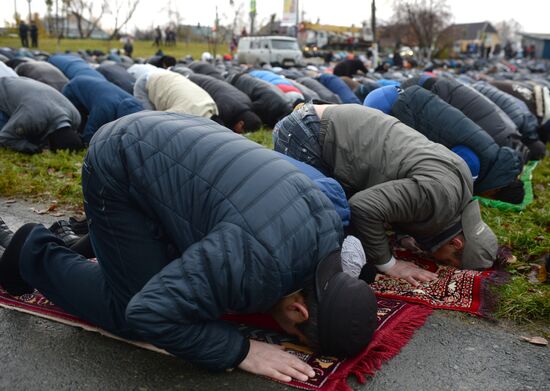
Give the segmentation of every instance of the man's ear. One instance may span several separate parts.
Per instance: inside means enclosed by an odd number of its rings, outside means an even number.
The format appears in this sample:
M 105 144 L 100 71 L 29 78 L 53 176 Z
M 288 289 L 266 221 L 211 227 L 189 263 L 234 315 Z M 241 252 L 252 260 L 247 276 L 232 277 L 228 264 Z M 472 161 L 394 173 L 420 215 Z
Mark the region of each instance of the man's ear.
M 304 302 L 300 300 L 298 300 L 288 304 L 285 308 L 285 312 L 286 312 L 289 319 L 295 324 L 299 324 L 304 322 L 309 319 L 309 313 L 307 308 Z
M 233 130 L 237 133 L 244 133 L 244 125 L 245 125 L 243 120 L 238 120 L 233 126 Z
M 462 235 L 457 235 L 450 240 L 450 244 L 457 250 L 459 250 L 463 249 L 465 243 Z

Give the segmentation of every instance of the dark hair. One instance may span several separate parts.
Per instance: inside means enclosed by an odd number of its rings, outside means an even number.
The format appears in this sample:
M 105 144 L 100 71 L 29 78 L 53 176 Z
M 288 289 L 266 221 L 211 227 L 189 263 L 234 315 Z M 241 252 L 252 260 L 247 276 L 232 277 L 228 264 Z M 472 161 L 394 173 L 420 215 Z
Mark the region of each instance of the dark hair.
M 318 351 L 320 347 L 318 325 L 318 301 L 316 296 L 314 283 L 310 283 L 301 292 L 305 300 L 308 313 L 308 320 L 297 325 L 298 330 L 304 334 L 307 339 L 309 347 L 313 348 L 313 350 Z

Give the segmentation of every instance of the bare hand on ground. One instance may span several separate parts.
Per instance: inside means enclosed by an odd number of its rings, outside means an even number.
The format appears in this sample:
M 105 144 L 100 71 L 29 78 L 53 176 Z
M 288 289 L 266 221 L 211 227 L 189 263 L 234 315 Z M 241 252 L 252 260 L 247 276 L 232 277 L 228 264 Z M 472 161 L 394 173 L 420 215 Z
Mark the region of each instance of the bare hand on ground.
M 390 276 L 404 279 L 412 285 L 416 287 L 422 282 L 426 282 L 431 281 L 437 278 L 437 274 L 430 272 L 419 267 L 413 263 L 400 260 L 396 260 L 396 264 L 390 269 L 385 273 Z
M 266 376 L 284 382 L 290 382 L 293 378 L 302 381 L 307 381 L 309 377 L 314 377 L 315 373 L 310 366 L 295 356 L 285 351 L 283 347 L 253 340 L 250 340 L 250 349 L 246 357 L 239 366 L 240 369 L 259 375 Z

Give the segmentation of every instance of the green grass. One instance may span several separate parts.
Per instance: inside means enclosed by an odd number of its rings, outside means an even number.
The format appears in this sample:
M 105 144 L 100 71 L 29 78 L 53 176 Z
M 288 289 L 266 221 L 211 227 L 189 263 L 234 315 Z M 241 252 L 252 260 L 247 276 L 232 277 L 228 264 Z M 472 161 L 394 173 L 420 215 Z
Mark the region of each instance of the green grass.
M 267 128 L 262 128 L 262 129 L 256 132 L 246 134 L 245 136 L 249 138 L 249 139 L 258 143 L 270 149 L 273 149 L 272 132 L 272 130 Z
M 82 209 L 81 170 L 84 153 L 68 153 L 63 151 L 56 154 L 46 151 L 40 154 L 30 155 L 18 153 L 4 148 L 0 148 L 0 196 L 9 198 L 18 197 L 50 204 L 56 201 L 59 206 L 71 209 Z
M 113 48 L 118 48 L 122 50 L 123 44 L 116 40 L 108 41 L 104 40 L 78 39 L 65 39 L 61 40 L 61 44 L 57 46 L 57 40 L 53 38 L 43 38 L 39 40 L 39 49 L 51 53 L 68 50 L 73 51 L 91 49 L 98 49 L 106 52 Z M 160 46 L 165 54 L 174 56 L 177 60 L 189 54 L 196 59 L 205 51 L 211 51 L 214 49 L 208 47 L 208 43 L 196 42 L 187 43 L 181 42 L 174 47 Z M 153 41 L 133 41 L 134 48 L 133 57 L 142 57 L 146 58 L 152 56 L 156 52 L 157 48 L 152 45 Z M 17 48 L 21 47 L 19 38 L 7 37 L 0 37 L 0 47 L 10 47 Z M 219 44 L 217 48 L 218 53 L 223 53 L 227 52 L 227 45 L 223 44 Z
M 497 209 L 484 207 L 482 211 L 483 220 L 492 228 L 499 239 L 499 244 L 511 247 L 518 261 L 508 266 L 508 270 L 512 277 L 509 283 L 496 289 L 500 298 L 496 316 L 508 318 L 523 323 L 531 321 L 550 321 L 550 282 L 546 284 L 533 284 L 527 281 L 527 276 L 533 263 L 540 264 L 543 258 L 550 253 L 550 159 L 548 158 L 538 165 L 533 174 L 533 182 L 535 197 L 535 201 L 522 212 L 502 211 Z

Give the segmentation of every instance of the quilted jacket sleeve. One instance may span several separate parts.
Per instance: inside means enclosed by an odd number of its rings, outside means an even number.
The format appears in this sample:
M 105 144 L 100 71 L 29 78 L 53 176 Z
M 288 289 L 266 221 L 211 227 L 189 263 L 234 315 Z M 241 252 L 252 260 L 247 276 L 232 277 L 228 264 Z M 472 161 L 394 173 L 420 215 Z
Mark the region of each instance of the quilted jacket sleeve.
M 377 265 L 382 265 L 388 262 L 392 255 L 386 232 L 385 224 L 397 223 L 401 225 L 429 219 L 434 210 L 434 204 L 429 195 L 424 193 L 426 186 L 420 186 L 414 179 L 407 178 L 386 182 L 372 187 L 357 193 L 349 200 L 351 211 L 351 220 L 358 232 L 366 252 L 367 259 Z
M 261 290 L 246 288 L 258 283 L 251 276 L 257 276 L 255 266 L 263 262 L 273 262 L 265 248 L 250 235 L 237 225 L 225 222 L 220 224 L 204 238 L 187 249 L 180 258 L 174 260 L 150 280 L 132 299 L 127 306 L 126 315 L 128 323 L 149 342 L 179 357 L 212 370 L 222 370 L 235 367 L 247 356 L 250 342 L 233 325 L 219 320 L 220 316 L 228 311 L 238 311 L 240 307 L 249 306 L 251 301 L 257 300 L 262 301 Z M 257 292 L 252 299 L 252 291 Z
M 21 125 L 20 114 L 17 112 L 11 116 L 0 130 L 0 146 L 8 147 L 16 151 L 27 153 L 35 153 L 40 152 L 41 148 L 37 145 L 30 142 L 25 138 L 22 131 L 23 127 Z

